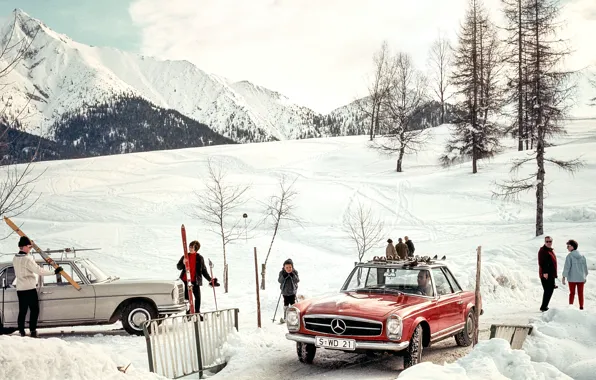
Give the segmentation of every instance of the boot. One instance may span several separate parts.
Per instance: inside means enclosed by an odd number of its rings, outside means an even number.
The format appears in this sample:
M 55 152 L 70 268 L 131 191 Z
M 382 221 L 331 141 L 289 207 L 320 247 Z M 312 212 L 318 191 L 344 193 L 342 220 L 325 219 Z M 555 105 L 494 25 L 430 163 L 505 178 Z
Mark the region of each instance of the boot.
M 286 316 L 287 312 L 288 306 L 284 306 L 284 314 L 282 318 L 280 318 L 280 323 L 285 323 Z

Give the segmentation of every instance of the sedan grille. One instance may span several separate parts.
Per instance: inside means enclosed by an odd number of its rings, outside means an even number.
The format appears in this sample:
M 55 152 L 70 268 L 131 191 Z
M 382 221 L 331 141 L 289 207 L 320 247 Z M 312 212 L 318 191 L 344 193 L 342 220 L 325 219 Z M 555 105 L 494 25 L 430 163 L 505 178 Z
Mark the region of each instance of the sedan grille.
M 182 284 L 178 284 L 178 303 L 183 303 L 185 302 L 184 287 Z
M 360 336 L 377 336 L 381 335 L 383 326 L 381 322 L 375 321 L 342 316 L 307 316 L 304 317 L 305 328 L 310 331 L 337 335 Z

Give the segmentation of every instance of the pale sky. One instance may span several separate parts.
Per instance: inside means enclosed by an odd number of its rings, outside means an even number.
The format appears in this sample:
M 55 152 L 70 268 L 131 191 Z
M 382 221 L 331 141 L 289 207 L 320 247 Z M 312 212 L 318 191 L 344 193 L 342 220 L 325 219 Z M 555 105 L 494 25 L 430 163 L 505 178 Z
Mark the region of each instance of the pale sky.
M 133 23 L 141 29 L 141 50 L 143 54 L 172 59 L 184 59 L 194 63 L 203 70 L 236 80 L 247 80 L 280 92 L 297 102 L 320 112 L 327 112 L 366 94 L 366 79 L 372 69 L 372 56 L 383 40 L 387 40 L 392 48 L 411 54 L 421 68 L 425 68 L 429 46 L 441 30 L 454 39 L 467 5 L 467 0 L 293 0 L 168 0 L 167 8 L 162 0 L 133 0 L 129 10 Z M 575 68 L 596 63 L 596 50 L 592 41 L 596 32 L 596 0 L 566 0 L 569 6 L 565 16 L 572 20 L 569 31 L 575 52 L 572 63 Z M 500 0 L 485 0 L 485 4 L 499 17 Z
M 20 8 L 58 32 L 66 34 L 76 41 L 94 46 L 109 46 L 128 51 L 168 59 L 183 59 L 194 63 L 202 70 L 235 80 L 247 80 L 280 92 L 298 103 L 324 113 L 366 95 L 366 84 L 372 69 L 372 56 L 386 38 L 394 50 L 410 53 L 420 68 L 425 69 L 430 45 L 440 31 L 454 39 L 469 0 L 317 0 L 0 0 L 0 18 L 8 16 L 14 8 Z M 566 36 L 570 37 L 575 53 L 570 63 L 576 69 L 596 64 L 596 47 L 593 41 L 596 34 L 596 0 L 561 0 L 567 4 L 565 17 L 569 21 Z M 496 22 L 501 20 L 500 0 L 484 0 L 494 13 Z

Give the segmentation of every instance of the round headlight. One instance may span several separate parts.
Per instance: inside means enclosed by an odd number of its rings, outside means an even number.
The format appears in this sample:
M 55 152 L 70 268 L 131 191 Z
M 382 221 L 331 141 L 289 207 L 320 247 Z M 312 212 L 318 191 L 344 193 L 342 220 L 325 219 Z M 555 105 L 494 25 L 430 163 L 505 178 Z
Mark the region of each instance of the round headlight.
M 299 317 L 297 312 L 294 310 L 288 310 L 287 313 L 287 324 L 290 325 L 298 325 L 299 321 Z
M 400 333 L 401 329 L 401 320 L 392 318 L 388 320 L 387 325 L 387 329 L 389 333 L 389 334 L 396 335 Z

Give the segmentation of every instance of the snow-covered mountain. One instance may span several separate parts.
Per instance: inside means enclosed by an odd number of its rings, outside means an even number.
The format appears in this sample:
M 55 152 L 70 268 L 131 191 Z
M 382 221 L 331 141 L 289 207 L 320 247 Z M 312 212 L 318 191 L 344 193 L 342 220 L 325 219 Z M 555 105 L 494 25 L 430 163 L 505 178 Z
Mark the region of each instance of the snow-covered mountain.
M 16 20 L 12 42 L 32 42 L 22 58 L 3 81 L 3 97 L 10 96 L 5 113 L 13 117 L 20 113 L 20 121 L 27 132 L 52 135 L 51 126 L 66 113 L 83 112 L 90 107 L 126 95 L 145 99 L 158 107 L 175 110 L 188 117 L 208 126 L 215 131 L 238 142 L 246 142 L 289 139 L 320 136 L 319 128 L 322 115 L 292 102 L 281 94 L 245 81 L 235 83 L 215 75 L 206 73 L 187 61 L 164 61 L 109 48 L 86 46 L 52 30 L 43 23 L 20 10 L 15 10 Z M 8 41 L 13 26 L 13 17 L 0 30 L 4 42 Z M 3 57 L 4 67 L 19 51 L 15 49 Z

